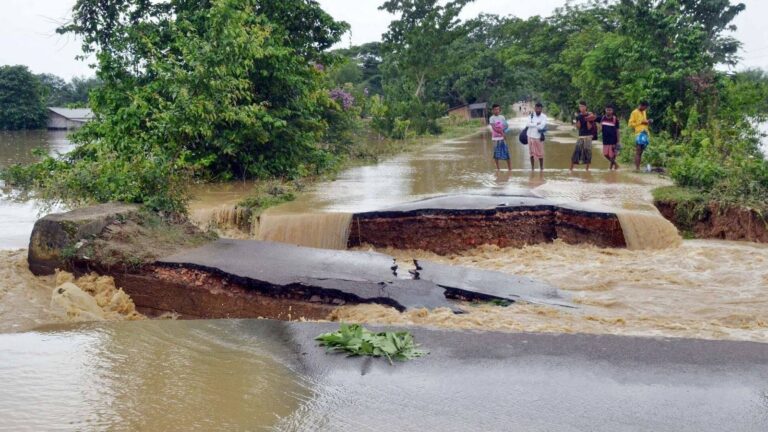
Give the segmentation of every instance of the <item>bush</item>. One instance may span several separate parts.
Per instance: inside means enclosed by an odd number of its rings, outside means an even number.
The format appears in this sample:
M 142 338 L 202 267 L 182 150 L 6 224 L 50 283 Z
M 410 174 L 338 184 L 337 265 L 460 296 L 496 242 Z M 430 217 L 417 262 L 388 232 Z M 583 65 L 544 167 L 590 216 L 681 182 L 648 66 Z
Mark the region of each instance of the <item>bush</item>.
M 263 210 L 295 199 L 297 193 L 303 189 L 302 183 L 295 181 L 288 182 L 275 179 L 258 184 L 248 197 L 239 202 L 238 206 L 248 209 L 253 216 L 258 216 Z
M 724 178 L 726 171 L 720 163 L 709 158 L 701 156 L 691 156 L 687 155 L 682 158 L 674 161 L 669 167 L 669 173 L 672 178 L 678 185 L 683 186 L 706 190 L 710 190 Z
M 64 203 L 71 206 L 78 206 L 101 202 L 116 201 L 145 204 L 149 209 L 181 214 L 185 213 L 188 200 L 186 185 L 189 181 L 192 173 L 170 160 L 155 156 L 134 155 L 130 157 L 124 157 L 111 153 L 96 153 L 95 158 L 83 155 L 83 149 L 79 149 L 62 159 L 46 156 L 41 162 L 27 166 L 16 165 L 2 172 L 0 176 L 9 186 L 34 190 L 37 194 L 37 198 L 49 203 Z

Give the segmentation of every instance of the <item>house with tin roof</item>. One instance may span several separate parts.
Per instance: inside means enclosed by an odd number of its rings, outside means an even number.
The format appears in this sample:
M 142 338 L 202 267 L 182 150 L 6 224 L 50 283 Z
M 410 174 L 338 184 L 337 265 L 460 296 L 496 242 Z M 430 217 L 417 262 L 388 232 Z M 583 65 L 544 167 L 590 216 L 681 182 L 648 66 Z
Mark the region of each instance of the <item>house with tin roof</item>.
M 50 130 L 64 130 L 77 129 L 95 117 L 91 109 L 84 108 L 75 108 L 75 109 L 56 107 L 48 107 L 48 115 L 47 128 Z

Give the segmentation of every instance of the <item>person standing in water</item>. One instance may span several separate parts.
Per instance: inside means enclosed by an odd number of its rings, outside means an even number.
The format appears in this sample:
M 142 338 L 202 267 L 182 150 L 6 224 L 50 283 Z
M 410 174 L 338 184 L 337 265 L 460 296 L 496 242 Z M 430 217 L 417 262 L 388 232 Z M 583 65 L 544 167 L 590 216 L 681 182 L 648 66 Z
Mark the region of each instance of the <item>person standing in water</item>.
M 640 171 L 640 166 L 642 162 L 642 156 L 649 143 L 649 126 L 651 122 L 647 117 L 647 110 L 650 104 L 646 101 L 641 101 L 639 105 L 631 114 L 628 123 L 629 126 L 634 129 L 636 137 L 635 144 L 636 142 L 635 163 L 636 171 Z
M 598 117 L 597 122 L 601 125 L 603 148 L 603 155 L 610 163 L 610 170 L 618 170 L 619 166 L 616 161 L 616 158 L 618 154 L 617 150 L 620 145 L 619 122 L 618 118 L 615 113 L 614 106 L 610 104 L 606 106 L 604 115 Z
M 505 133 L 508 127 L 505 117 L 501 115 L 501 109 L 499 104 L 493 104 L 492 109 L 492 115 L 489 119 L 489 126 L 492 136 L 492 140 L 495 144 L 494 149 L 494 160 L 497 172 L 500 169 L 499 160 L 506 160 L 509 172 L 511 169 L 511 162 L 508 147 L 505 141 Z
M 579 101 L 579 112 L 576 118 L 576 126 L 578 130 L 578 137 L 574 151 L 571 160 L 570 171 L 573 172 L 574 165 L 585 164 L 588 173 L 592 157 L 592 143 L 596 130 L 596 116 L 587 110 L 587 106 L 585 101 Z
M 527 126 L 528 145 L 530 154 L 531 171 L 535 170 L 535 160 L 538 158 L 540 169 L 543 173 L 544 148 L 543 143 L 544 133 L 547 126 L 547 116 L 542 113 L 543 105 L 536 102 L 534 112 L 530 114 Z

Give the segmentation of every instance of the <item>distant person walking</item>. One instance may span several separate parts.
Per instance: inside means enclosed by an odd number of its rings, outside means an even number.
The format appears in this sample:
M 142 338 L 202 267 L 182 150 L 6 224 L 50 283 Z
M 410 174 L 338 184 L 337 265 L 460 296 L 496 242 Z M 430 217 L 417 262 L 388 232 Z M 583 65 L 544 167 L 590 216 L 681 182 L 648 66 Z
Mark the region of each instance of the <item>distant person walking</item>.
M 530 155 L 531 171 L 535 170 L 535 160 L 538 159 L 539 163 L 540 171 L 543 171 L 544 151 L 544 134 L 546 130 L 548 118 L 542 111 L 544 106 L 540 103 L 535 103 L 534 113 L 530 114 L 527 126 L 528 145 Z
M 639 105 L 631 114 L 628 123 L 629 126 L 634 129 L 635 135 L 636 150 L 635 153 L 635 163 L 636 171 L 639 171 L 642 161 L 642 156 L 649 143 L 649 126 L 651 122 L 647 117 L 647 111 L 649 107 L 649 103 L 646 101 L 641 101 Z
M 508 124 L 504 116 L 501 115 L 501 109 L 499 104 L 493 104 L 492 109 L 492 115 L 489 119 L 489 126 L 494 144 L 494 160 L 497 171 L 500 170 L 499 160 L 506 160 L 509 172 L 511 170 L 511 164 L 508 146 L 505 141 L 505 134 L 508 128 Z
M 609 170 L 618 170 L 619 166 L 616 162 L 616 158 L 618 155 L 618 151 L 620 144 L 619 121 L 613 106 L 609 104 L 605 107 L 605 111 L 603 115 L 598 117 L 597 121 L 600 125 L 602 134 L 603 152 L 604 157 L 610 162 Z
M 579 111 L 576 117 L 576 126 L 578 130 L 578 137 L 574 151 L 571 160 L 570 170 L 572 173 L 575 165 L 585 164 L 588 173 L 592 158 L 592 142 L 597 131 L 595 123 L 597 119 L 595 115 L 587 110 L 587 106 L 585 101 L 579 101 Z

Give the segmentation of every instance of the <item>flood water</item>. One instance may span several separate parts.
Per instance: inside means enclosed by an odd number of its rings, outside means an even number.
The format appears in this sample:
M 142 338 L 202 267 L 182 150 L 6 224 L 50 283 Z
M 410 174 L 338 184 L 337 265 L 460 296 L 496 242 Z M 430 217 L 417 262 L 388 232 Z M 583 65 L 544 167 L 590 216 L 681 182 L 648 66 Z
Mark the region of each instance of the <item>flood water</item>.
M 124 431 L 161 431 L 264 430 L 295 411 L 299 403 L 309 395 L 308 387 L 294 373 L 275 359 L 273 354 L 280 336 L 258 337 L 239 330 L 234 323 L 217 325 L 210 322 L 153 321 L 129 326 L 117 323 L 60 328 L 0 336 L 0 430 L 56 431 L 99 430 Z
M 67 152 L 72 149 L 72 145 L 67 139 L 67 131 L 0 131 L 0 169 L 6 168 L 12 165 L 20 163 L 24 164 L 34 162 L 37 158 L 31 153 L 38 148 L 48 154 L 54 155 Z M 20 199 L 13 191 L 5 189 L 0 194 L 0 249 L 20 248 L 27 247 L 32 227 L 40 212 L 39 206 L 34 202 Z
M 573 311 L 537 305 L 521 305 L 513 308 L 479 307 L 464 315 L 455 315 L 448 310 L 399 312 L 386 308 L 368 305 L 343 307 L 332 316 L 335 320 L 436 326 L 453 328 L 570 333 L 606 333 L 645 336 L 669 336 L 768 342 L 768 247 L 758 244 L 709 240 L 679 240 L 677 235 L 659 227 L 664 222 L 652 203 L 651 189 L 672 183 L 658 175 L 634 173 L 628 166 L 611 173 L 598 145 L 593 148 L 593 165 L 589 174 L 580 166 L 571 174 L 568 169 L 575 136 L 568 125 L 553 126 L 545 145 L 545 171 L 531 171 L 527 148 L 510 139 L 512 171 L 494 169 L 490 137 L 482 133 L 429 146 L 413 153 L 399 155 L 374 165 L 351 168 L 341 173 L 335 181 L 319 183 L 296 200 L 268 210 L 261 218 L 289 233 L 284 236 L 287 241 L 302 244 L 297 238 L 314 239 L 325 216 L 309 217 L 319 212 L 350 213 L 377 210 L 400 203 L 436 195 L 455 193 L 505 194 L 534 193 L 559 203 L 575 203 L 593 209 L 636 214 L 633 237 L 645 237 L 648 250 L 603 249 L 585 245 L 569 245 L 561 242 L 506 249 L 483 247 L 452 256 L 441 256 L 421 251 L 379 250 L 407 263 L 415 258 L 527 276 L 550 284 L 572 294 L 580 309 Z M 211 216 L 204 209 L 229 208 L 250 188 L 246 183 L 200 189 L 193 207 L 203 219 Z M 258 239 L 258 226 L 249 233 L 226 233 Z M 296 226 L 297 219 L 307 220 L 304 226 Z M 331 236 L 340 231 L 328 225 Z M 226 211 L 218 216 L 232 217 Z
M 204 322 L 163 321 L 99 324 L 25 331 L 54 320 L 47 309 L 53 284 L 52 278 L 34 278 L 25 266 L 25 251 L 9 250 L 26 247 L 38 210 L 34 203 L 18 202 L 6 192 L 0 204 L 0 328 L 0 342 L 0 430 L 256 430 L 274 427 L 290 430 L 313 430 L 313 422 L 343 426 L 344 430 L 374 429 L 366 420 L 386 421 L 373 403 L 350 400 L 352 394 L 364 401 L 387 401 L 386 414 L 396 415 L 398 405 L 386 394 L 355 394 L 356 376 L 343 376 L 348 388 L 328 388 L 323 405 L 306 405 L 313 391 L 300 373 L 277 360 L 274 353 L 286 349 L 276 339 L 240 330 L 236 321 Z M 618 250 L 553 243 L 518 249 L 483 248 L 444 258 L 420 251 L 384 251 L 405 260 L 415 257 L 533 277 L 571 293 L 580 309 L 573 311 L 530 305 L 465 307 L 471 312 L 460 316 L 441 310 L 404 312 L 371 306 L 341 308 L 329 319 L 486 330 L 587 333 L 727 339 L 768 342 L 768 246 L 745 243 L 685 240 L 679 247 L 656 250 Z M 626 169 L 610 173 L 597 145 L 593 150 L 592 172 L 567 172 L 574 137 L 567 126 L 552 128 L 545 149 L 545 172 L 531 172 L 526 148 L 510 139 L 512 170 L 494 171 L 490 138 L 481 134 L 436 144 L 368 166 L 353 167 L 340 173 L 336 180 L 317 184 L 296 200 L 266 212 L 270 217 L 321 212 L 347 213 L 374 210 L 415 199 L 447 193 L 517 193 L 528 190 L 559 203 L 577 202 L 595 209 L 626 210 L 655 215 L 650 190 L 669 181 L 655 175 L 635 174 Z M 65 133 L 0 133 L 0 165 L 31 161 L 30 149 L 41 148 L 50 154 L 71 149 Z M 212 208 L 230 208 L 251 191 L 251 183 L 197 186 L 191 212 L 199 217 L 210 217 Z M 426 420 L 450 417 L 450 411 L 416 396 L 400 408 L 416 416 L 418 406 Z M 441 389 L 462 392 L 441 378 L 427 395 L 432 399 Z M 458 372 L 467 386 L 477 375 L 469 369 Z M 457 431 L 448 421 L 429 425 Z M 483 388 L 499 390 L 491 376 Z M 680 392 L 699 391 L 695 383 Z M 587 378 L 577 386 L 590 385 Z
M 597 145 L 593 148 L 593 164 L 589 173 L 579 166 L 572 175 L 568 169 L 575 139 L 569 125 L 555 125 L 550 127 L 545 146 L 545 171 L 531 171 L 527 146 L 518 145 L 515 132 L 508 136 L 512 168 L 509 172 L 502 163 L 503 169 L 497 172 L 493 164 L 493 145 L 488 134 L 479 134 L 435 144 L 415 153 L 399 155 L 375 165 L 357 167 L 344 171 L 332 182 L 322 183 L 300 199 L 269 210 L 268 213 L 295 213 L 325 211 L 334 212 L 350 212 L 373 211 L 404 202 L 429 196 L 452 193 L 513 194 L 529 190 L 557 202 L 583 202 L 600 208 L 611 207 L 652 210 L 648 185 L 663 184 L 657 176 L 636 175 L 627 171 L 611 172 Z M 522 122 L 516 120 L 511 122 L 512 128 Z

